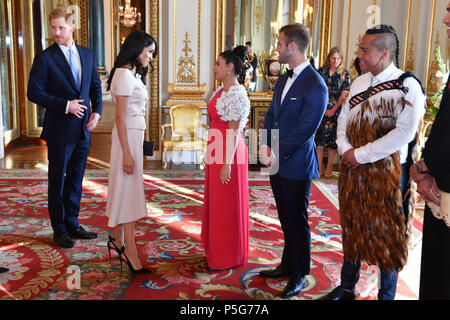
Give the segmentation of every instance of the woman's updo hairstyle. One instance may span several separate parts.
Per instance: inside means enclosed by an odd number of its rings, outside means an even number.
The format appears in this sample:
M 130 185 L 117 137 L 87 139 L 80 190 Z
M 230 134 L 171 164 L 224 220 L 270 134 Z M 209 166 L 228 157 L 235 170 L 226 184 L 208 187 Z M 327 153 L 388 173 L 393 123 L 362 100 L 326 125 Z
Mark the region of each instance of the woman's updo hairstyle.
M 233 63 L 235 75 L 238 75 L 238 80 L 240 84 L 244 84 L 246 76 L 246 72 L 251 66 L 247 58 L 247 47 L 240 45 L 242 46 L 238 46 L 232 50 L 228 50 L 221 53 L 220 55 L 226 62 L 226 64 Z

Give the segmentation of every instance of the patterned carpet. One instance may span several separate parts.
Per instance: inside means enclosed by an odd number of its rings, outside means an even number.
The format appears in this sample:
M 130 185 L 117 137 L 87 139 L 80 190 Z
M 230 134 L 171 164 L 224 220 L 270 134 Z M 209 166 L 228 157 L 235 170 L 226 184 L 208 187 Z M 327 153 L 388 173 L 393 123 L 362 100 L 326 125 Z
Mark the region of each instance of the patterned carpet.
M 275 266 L 279 263 L 282 252 L 283 238 L 271 189 L 267 177 L 254 172 L 250 173 L 250 259 L 246 266 L 222 272 L 208 272 L 200 239 L 203 191 L 203 171 L 153 171 L 145 173 L 145 189 L 147 200 L 148 216 L 138 222 L 136 236 L 139 253 L 144 265 L 153 270 L 153 274 L 133 276 L 124 264 L 122 272 L 117 256 L 110 261 L 106 247 L 107 237 L 112 230 L 106 227 L 105 212 L 107 187 L 107 171 L 88 170 L 83 185 L 83 195 L 80 222 L 87 229 L 98 233 L 99 237 L 94 240 L 79 240 L 73 249 L 62 249 L 53 244 L 47 209 L 47 177 L 45 172 L 34 170 L 2 170 L 0 175 L 3 179 L 0 183 L 0 265 L 10 268 L 8 273 L 0 274 L 0 300 L 32 299 L 41 300 L 109 300 L 123 299 L 184 300 L 269 300 L 277 299 L 288 279 L 271 280 L 258 277 L 259 271 Z M 311 273 L 308 277 L 308 285 L 299 296 L 291 299 L 307 300 L 319 297 L 337 285 L 342 261 L 341 235 L 338 212 L 336 179 L 316 180 L 313 185 L 309 211 L 312 239 Z M 359 299 L 375 299 L 377 291 L 377 268 L 363 266 L 362 275 L 357 287 Z M 401 276 L 398 287 L 398 299 L 417 299 L 415 289 Z M 418 247 L 421 237 L 420 230 L 414 227 L 413 249 Z

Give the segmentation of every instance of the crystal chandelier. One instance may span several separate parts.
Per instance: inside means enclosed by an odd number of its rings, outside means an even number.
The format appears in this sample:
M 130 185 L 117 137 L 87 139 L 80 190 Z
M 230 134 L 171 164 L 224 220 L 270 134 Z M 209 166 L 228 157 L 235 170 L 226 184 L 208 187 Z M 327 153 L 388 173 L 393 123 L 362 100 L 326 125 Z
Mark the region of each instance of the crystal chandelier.
M 132 27 L 136 24 L 137 20 L 141 23 L 141 13 L 138 13 L 136 7 L 131 7 L 131 0 L 124 0 L 125 4 L 125 9 L 123 6 L 119 6 L 119 17 L 121 17 L 120 22 L 126 27 Z

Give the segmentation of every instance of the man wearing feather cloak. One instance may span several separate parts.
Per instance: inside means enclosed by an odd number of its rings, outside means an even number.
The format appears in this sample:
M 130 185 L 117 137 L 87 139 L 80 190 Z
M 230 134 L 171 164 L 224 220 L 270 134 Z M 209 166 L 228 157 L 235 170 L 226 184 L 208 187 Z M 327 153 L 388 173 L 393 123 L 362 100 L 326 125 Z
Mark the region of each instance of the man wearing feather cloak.
M 405 73 L 394 65 L 394 58 L 398 62 L 398 38 L 394 29 L 387 25 L 380 25 L 366 31 L 361 41 L 358 57 L 364 74 L 356 79 L 351 87 L 349 97 L 338 119 L 337 142 L 339 152 L 342 156 L 338 183 L 339 191 L 340 220 L 342 228 L 344 263 L 341 270 L 341 285 L 320 299 L 329 300 L 355 299 L 355 286 L 359 279 L 361 263 L 378 266 L 380 270 L 378 300 L 393 300 L 396 292 L 397 275 L 406 263 L 408 254 L 407 235 L 407 225 L 402 203 L 401 179 L 408 152 L 408 143 L 414 139 L 421 119 L 425 110 L 425 97 L 420 84 L 412 74 Z

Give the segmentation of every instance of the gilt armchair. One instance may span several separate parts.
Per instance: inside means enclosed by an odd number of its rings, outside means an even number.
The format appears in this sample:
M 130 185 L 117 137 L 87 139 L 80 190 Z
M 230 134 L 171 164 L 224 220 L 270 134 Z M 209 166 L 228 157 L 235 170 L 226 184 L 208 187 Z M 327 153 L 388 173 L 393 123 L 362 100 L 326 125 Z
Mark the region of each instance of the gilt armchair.
M 169 112 L 170 118 L 170 123 L 164 124 L 161 126 L 162 130 L 162 147 L 164 163 L 164 170 L 167 166 L 167 152 L 180 151 L 194 151 L 198 162 L 202 163 L 201 159 L 199 159 L 199 152 L 203 152 L 205 155 L 207 143 L 207 132 L 209 127 L 205 124 L 201 124 L 201 119 L 202 111 L 200 107 L 186 104 L 180 104 L 171 107 Z M 171 132 L 170 137 L 166 138 L 166 131 L 170 126 Z M 205 132 L 202 132 L 201 128 L 205 128 Z

